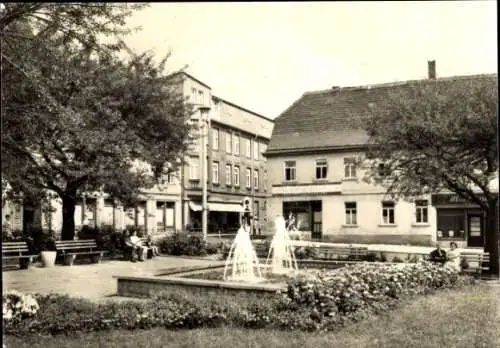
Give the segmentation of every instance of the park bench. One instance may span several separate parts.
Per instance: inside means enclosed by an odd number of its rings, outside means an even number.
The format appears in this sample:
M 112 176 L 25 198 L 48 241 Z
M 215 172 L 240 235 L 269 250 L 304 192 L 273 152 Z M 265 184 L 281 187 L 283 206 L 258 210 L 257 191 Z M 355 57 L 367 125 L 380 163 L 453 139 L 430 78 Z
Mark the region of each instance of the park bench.
M 30 253 L 26 242 L 22 241 L 23 242 L 6 242 L 2 243 L 2 260 L 17 259 L 19 260 L 19 264 L 21 269 L 27 269 L 32 262 L 35 257 L 38 257 L 38 255 L 33 255 Z
M 358 247 L 345 247 L 323 246 L 318 247 L 318 258 L 326 260 L 339 259 L 344 256 L 347 260 L 352 261 L 363 261 L 368 254 L 368 248 Z
M 90 256 L 93 263 L 98 263 L 101 261 L 104 251 L 98 249 L 97 245 L 95 240 L 91 239 L 87 240 L 66 240 L 56 241 L 56 248 L 59 255 L 63 256 L 64 260 L 64 265 L 68 265 L 71 266 L 78 255 L 86 255 Z
M 483 271 L 489 270 L 489 264 L 490 260 L 489 253 L 472 253 L 462 252 L 460 255 L 463 261 L 465 259 L 469 267 L 462 270 L 463 273 L 468 273 L 480 278 Z

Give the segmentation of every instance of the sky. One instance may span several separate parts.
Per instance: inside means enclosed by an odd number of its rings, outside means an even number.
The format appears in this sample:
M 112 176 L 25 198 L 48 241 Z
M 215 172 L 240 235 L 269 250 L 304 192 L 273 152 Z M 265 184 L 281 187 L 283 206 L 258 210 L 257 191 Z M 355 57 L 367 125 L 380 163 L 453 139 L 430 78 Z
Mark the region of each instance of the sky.
M 127 23 L 133 27 L 140 26 L 142 30 L 126 38 L 126 42 L 136 51 L 152 50 L 158 57 L 172 52 L 167 69 L 174 71 L 187 65 L 186 71 L 210 86 L 213 94 L 272 119 L 278 116 L 306 91 L 322 90 L 337 86 L 344 87 L 427 78 L 427 61 L 436 60 L 437 77 L 489 73 L 497 73 L 497 34 L 496 1 L 425 1 L 421 2 L 332 2 L 176 3 L 154 3 L 148 8 L 134 14 Z

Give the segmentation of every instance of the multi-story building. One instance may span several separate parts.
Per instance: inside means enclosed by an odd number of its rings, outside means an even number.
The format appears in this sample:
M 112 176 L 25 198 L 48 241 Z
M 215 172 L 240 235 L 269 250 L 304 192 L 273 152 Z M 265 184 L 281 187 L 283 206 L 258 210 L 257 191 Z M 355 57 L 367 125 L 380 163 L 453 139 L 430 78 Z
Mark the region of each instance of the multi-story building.
M 208 207 L 208 232 L 231 232 L 239 228 L 239 215 L 242 210 L 243 197 L 252 198 L 254 215 L 261 223 L 267 219 L 266 200 L 270 192 L 267 183 L 266 158 L 261 154 L 266 151 L 273 127 L 273 121 L 257 113 L 213 95 L 210 86 L 184 72 L 171 75 L 172 81 L 193 106 L 192 122 L 208 121 L 207 144 L 207 166 L 206 170 Z M 193 134 L 194 141 L 187 152 L 183 155 L 185 164 L 180 166 L 178 171 L 165 174 L 155 187 L 142 193 L 138 205 L 130 207 L 123 207 L 103 193 L 88 194 L 78 202 L 75 212 L 75 223 L 77 228 L 86 225 L 93 227 L 111 227 L 120 230 L 130 226 L 152 233 L 190 229 L 194 230 L 201 229 L 202 173 L 201 174 L 200 157 L 203 152 L 200 131 Z M 60 231 L 62 224 L 62 205 L 56 200 L 52 205 L 54 210 L 49 219 L 43 217 L 39 205 L 25 205 L 8 204 L 3 215 L 9 214 L 13 229 L 23 229 L 27 223 Z
M 364 242 L 373 243 L 428 244 L 450 236 L 438 235 L 437 231 L 460 228 L 454 235 L 461 246 L 467 245 L 470 232 L 476 236 L 483 236 L 482 224 L 473 220 L 468 229 L 465 220 L 459 224 L 450 224 L 450 212 L 437 209 L 432 205 L 430 196 L 416 197 L 412 200 L 392 200 L 386 193 L 385 188 L 364 182 L 365 169 L 357 167 L 353 158 L 363 154 L 368 135 L 355 120 L 364 113 L 369 102 L 383 105 L 391 91 L 406 87 L 406 82 L 358 87 L 334 88 L 322 91 L 307 92 L 277 118 L 267 152 L 269 179 L 272 190 L 269 206 L 270 214 L 295 214 L 301 231 L 311 234 L 312 238 L 336 242 L 355 243 Z M 453 83 L 481 77 L 476 76 L 437 79 L 437 82 Z M 471 207 L 471 219 L 482 221 L 484 217 L 477 207 Z M 434 64 L 430 64 L 429 78 L 435 78 Z M 385 175 L 382 166 L 379 175 Z M 464 216 L 462 212 L 454 214 Z
M 267 185 L 266 158 L 261 154 L 266 151 L 273 127 L 273 121 L 263 116 L 211 94 L 210 87 L 186 73 L 181 73 L 184 93 L 188 95 L 195 109 L 192 120 L 200 123 L 200 129 L 204 121 L 208 119 L 208 128 L 206 134 L 207 162 L 206 171 L 208 200 L 208 232 L 231 232 L 238 228 L 243 198 L 248 197 L 252 199 L 254 216 L 261 222 L 267 220 L 266 203 L 270 192 Z M 181 173 L 182 181 L 183 219 L 187 228 L 196 230 L 201 228 L 202 194 L 202 178 L 200 156 L 203 152 L 201 137 L 185 155 L 186 165 Z M 207 116 L 204 120 L 204 111 Z

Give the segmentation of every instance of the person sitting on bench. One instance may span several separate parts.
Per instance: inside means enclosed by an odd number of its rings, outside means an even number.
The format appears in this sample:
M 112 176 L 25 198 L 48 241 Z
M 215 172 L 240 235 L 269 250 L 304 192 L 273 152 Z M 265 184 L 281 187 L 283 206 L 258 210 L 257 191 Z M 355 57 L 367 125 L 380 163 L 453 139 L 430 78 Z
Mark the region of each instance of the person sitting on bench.
M 145 255 L 147 251 L 147 248 L 143 246 L 141 241 L 137 236 L 137 232 L 132 230 L 132 234 L 128 236 L 128 232 L 126 233 L 125 238 L 125 245 L 128 247 L 132 248 L 132 262 L 135 262 L 134 252 L 139 260 L 140 261 L 144 261 L 145 259 Z
M 436 249 L 431 252 L 430 255 L 430 261 L 436 263 L 438 263 L 442 265 L 447 261 L 447 256 L 445 251 L 441 249 L 441 248 L 438 242 L 436 245 Z
M 147 238 L 146 242 L 146 246 L 151 250 L 152 254 L 152 256 L 159 256 L 159 253 L 158 248 L 155 244 L 154 246 L 151 235 L 148 235 Z

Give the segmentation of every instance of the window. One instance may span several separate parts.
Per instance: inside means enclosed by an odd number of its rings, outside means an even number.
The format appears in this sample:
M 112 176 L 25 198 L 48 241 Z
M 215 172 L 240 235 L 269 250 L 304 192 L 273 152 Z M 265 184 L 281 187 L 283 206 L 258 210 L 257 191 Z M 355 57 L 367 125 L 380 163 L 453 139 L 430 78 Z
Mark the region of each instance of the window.
M 219 130 L 217 129 L 212 129 L 213 141 L 213 145 L 212 143 L 213 150 L 218 150 L 219 148 Z
M 285 161 L 285 181 L 292 181 L 296 180 L 296 161 Z
M 227 153 L 231 153 L 232 148 L 231 135 L 230 133 L 226 133 L 225 135 L 226 145 L 226 151 Z
M 193 180 L 199 180 L 199 166 L 197 163 L 193 163 L 191 164 L 190 165 L 190 179 Z
M 251 140 L 247 138 L 245 140 L 245 146 L 246 150 L 245 153 L 248 158 L 251 158 Z
M 251 170 L 250 168 L 246 168 L 246 186 L 247 188 L 251 188 Z
M 219 110 L 219 102 L 214 100 L 213 103 L 215 113 L 216 112 L 220 111 Z
M 204 102 L 204 94 L 202 90 L 199 90 L 198 93 L 199 100 L 198 101 L 199 104 L 203 104 Z
M 415 204 L 416 206 L 416 223 L 428 223 L 428 201 L 426 200 L 416 200 Z
M 170 184 L 174 184 L 175 182 L 176 174 L 173 172 L 169 172 L 167 175 L 167 182 Z
M 240 152 L 240 139 L 238 135 L 233 135 L 233 153 L 235 154 L 239 154 Z
M 218 184 L 219 182 L 219 163 L 217 162 L 213 162 L 212 167 L 212 181 L 214 184 Z
M 258 160 L 259 158 L 259 146 L 258 142 L 254 140 L 253 147 L 253 156 L 255 160 Z
M 382 205 L 382 223 L 385 224 L 395 224 L 395 206 L 394 202 L 383 202 Z
M 240 184 L 240 176 L 239 167 L 237 166 L 235 166 L 233 172 L 233 176 L 234 176 L 233 180 L 234 186 L 239 186 Z
M 164 185 L 167 183 L 170 184 L 174 184 L 175 182 L 175 177 L 176 177 L 175 173 L 171 172 L 167 172 L 169 173 L 163 174 L 161 176 L 161 184 Z
M 380 177 L 384 177 L 389 175 L 389 168 L 383 163 L 379 163 L 378 166 L 378 174 Z
M 259 171 L 258 169 L 254 169 L 254 189 L 257 190 L 259 189 Z
M 344 158 L 344 177 L 347 178 L 356 178 L 356 171 L 355 158 Z
M 192 88 L 191 91 L 191 103 L 196 104 L 197 102 L 197 92 L 196 88 Z
M 327 176 L 327 160 L 325 159 L 319 159 L 317 160 L 316 161 L 316 179 L 325 179 Z
M 225 172 L 226 178 L 226 185 L 229 186 L 231 185 L 231 179 L 232 181 L 231 175 L 232 177 L 231 165 L 227 164 L 226 167 L 226 174 Z
M 348 225 L 357 225 L 357 203 L 355 202 L 346 202 L 345 205 L 345 224 Z

